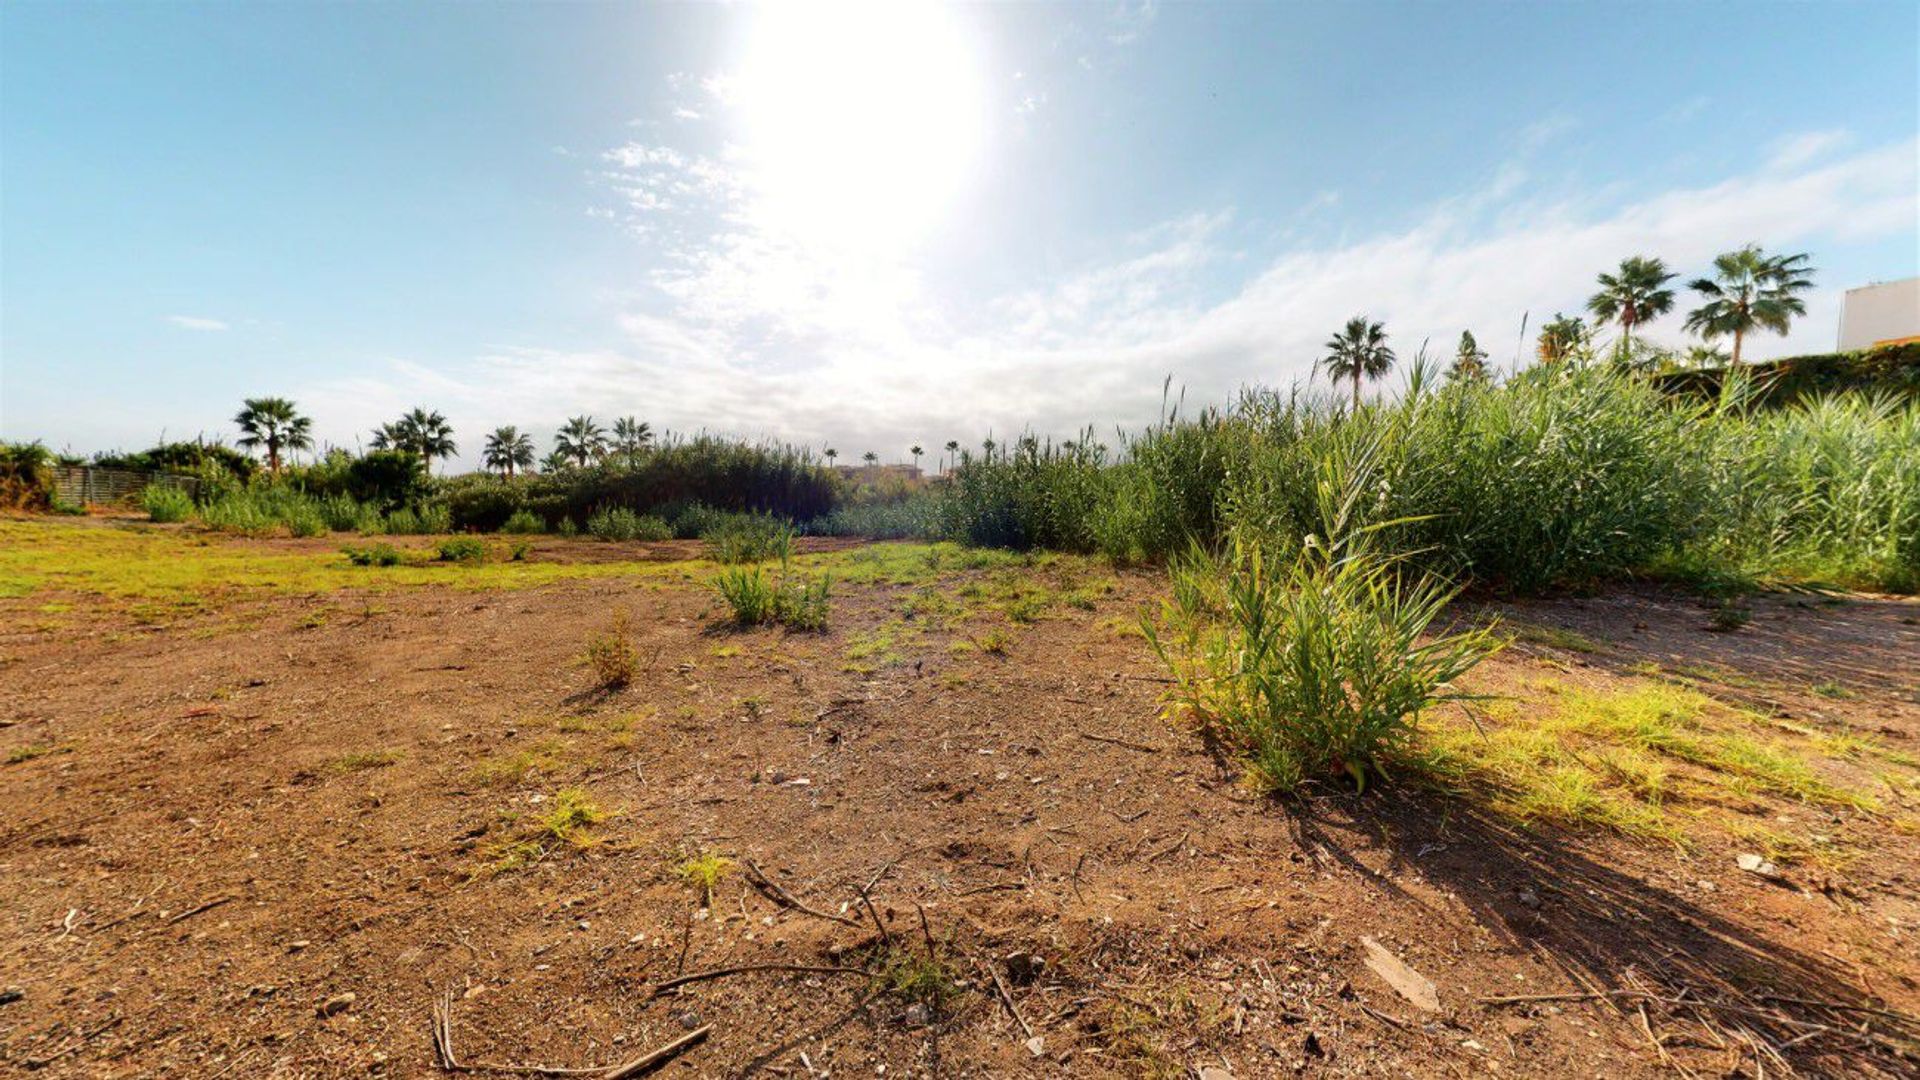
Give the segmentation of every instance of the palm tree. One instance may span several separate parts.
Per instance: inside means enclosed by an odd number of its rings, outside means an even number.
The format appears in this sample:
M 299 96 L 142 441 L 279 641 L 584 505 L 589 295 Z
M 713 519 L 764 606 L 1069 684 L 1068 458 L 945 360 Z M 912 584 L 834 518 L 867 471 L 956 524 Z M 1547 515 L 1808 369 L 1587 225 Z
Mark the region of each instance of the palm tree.
M 957 454 L 960 448 L 960 443 L 956 440 L 950 440 L 946 443 L 944 448 L 948 455 L 948 463 L 947 470 L 950 471 L 957 460 Z
M 1325 347 L 1329 352 L 1320 362 L 1332 381 L 1351 378 L 1354 410 L 1358 410 L 1362 378 L 1378 380 L 1389 371 L 1396 358 L 1387 343 L 1382 323 L 1369 321 L 1363 314 L 1349 320 L 1342 332 L 1329 339 Z
M 574 467 L 574 460 L 564 451 L 557 447 L 541 459 L 541 471 L 551 473 L 563 472 Z
M 1544 364 L 1557 364 L 1574 358 L 1585 345 L 1587 340 L 1587 328 L 1580 317 L 1568 317 L 1556 311 L 1555 318 L 1544 324 L 1537 340 L 1537 357 Z
M 531 438 L 513 426 L 502 426 L 488 436 L 484 450 L 484 460 L 487 467 L 501 470 L 504 477 L 513 478 L 516 468 L 531 468 L 535 460 L 535 449 Z
M 437 457 L 449 457 L 458 451 L 452 437 L 452 429 L 443 415 L 436 411 L 430 412 L 417 406 L 402 417 L 399 423 L 410 435 L 410 445 L 404 448 L 413 450 L 421 458 L 424 471 L 431 476 L 431 461 Z
M 612 449 L 621 456 L 629 467 L 633 466 L 642 452 L 653 443 L 654 436 L 649 423 L 637 421 L 633 416 L 617 418 L 612 427 Z
M 824 455 L 828 462 L 831 468 L 838 455 L 837 449 L 829 447 L 824 450 Z
M 408 437 L 407 433 L 399 423 L 387 423 L 374 430 L 371 440 L 371 447 L 376 450 L 386 450 L 403 449 Z
M 284 397 L 247 398 L 233 420 L 243 433 L 236 443 L 245 448 L 265 447 L 270 474 L 277 478 L 280 472 L 282 451 L 308 449 L 312 447 L 310 419 L 297 413 L 294 403 Z
M 1475 381 L 1484 380 L 1487 375 L 1486 361 L 1488 354 L 1477 346 L 1477 342 L 1470 331 L 1463 330 L 1457 348 L 1455 358 L 1447 373 L 1449 379 L 1461 381 Z
M 605 454 L 607 443 L 604 431 L 595 423 L 589 414 L 570 418 L 557 432 L 555 438 L 555 452 L 569 459 L 576 465 L 583 468 L 593 459 Z
M 924 452 L 922 447 L 916 444 L 910 447 L 910 454 L 913 460 L 913 463 L 916 473 L 918 469 L 918 459 Z
M 879 459 L 877 453 L 871 451 L 863 453 L 863 460 L 867 467 L 871 468 L 877 465 Z
M 1765 328 L 1785 336 L 1795 315 L 1805 315 L 1805 302 L 1795 294 L 1813 287 L 1808 254 L 1769 256 L 1754 244 L 1721 255 L 1714 260 L 1714 277 L 1695 279 L 1688 286 L 1703 295 L 1707 301 L 1688 315 L 1685 326 L 1709 341 L 1722 336 L 1732 335 L 1731 366 L 1740 364 L 1744 337 L 1753 330 Z
M 1668 313 L 1674 304 L 1674 292 L 1664 286 L 1677 275 L 1667 270 L 1661 259 L 1633 256 L 1622 260 L 1617 273 L 1600 273 L 1597 279 L 1602 288 L 1587 301 L 1587 310 L 1603 322 L 1618 321 L 1622 328 L 1622 355 L 1626 353 L 1634 327 Z

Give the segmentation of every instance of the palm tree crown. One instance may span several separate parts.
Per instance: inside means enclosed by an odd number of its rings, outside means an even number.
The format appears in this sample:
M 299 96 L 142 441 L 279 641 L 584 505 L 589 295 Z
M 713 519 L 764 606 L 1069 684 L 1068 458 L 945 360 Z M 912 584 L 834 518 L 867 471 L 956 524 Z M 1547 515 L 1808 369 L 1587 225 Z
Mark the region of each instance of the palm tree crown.
M 1601 288 L 1588 301 L 1587 310 L 1602 322 L 1618 321 L 1622 328 L 1622 347 L 1624 351 L 1635 327 L 1670 312 L 1674 303 L 1674 292 L 1665 285 L 1675 277 L 1660 259 L 1634 256 L 1622 260 L 1616 273 L 1600 273 L 1597 279 Z
M 627 465 L 632 466 L 637 460 L 640 454 L 654 442 L 654 435 L 649 423 L 638 421 L 633 416 L 616 418 L 612 427 L 612 449 L 624 459 Z
M 1721 255 L 1714 260 L 1714 277 L 1692 280 L 1688 287 L 1702 294 L 1706 302 L 1688 315 L 1685 326 L 1709 341 L 1729 334 L 1733 339 L 1731 364 L 1740 364 L 1744 336 L 1757 329 L 1769 329 L 1785 336 L 1795 315 L 1805 315 L 1805 303 L 1797 294 L 1813 287 L 1812 272 L 1807 254 L 1772 256 L 1753 244 Z
M 1383 324 L 1360 315 L 1349 320 L 1342 332 L 1329 339 L 1325 346 L 1328 354 L 1319 362 L 1332 380 L 1351 379 L 1354 409 L 1358 408 L 1362 378 L 1376 380 L 1388 373 L 1395 361 L 1395 356 L 1388 344 Z
M 425 470 L 431 473 L 431 461 L 436 457 L 448 457 L 458 451 L 452 437 L 452 429 L 442 414 L 416 407 L 395 421 L 383 425 L 374 431 L 371 442 L 375 449 L 408 451 L 418 456 Z
M 510 478 L 515 474 L 516 468 L 530 469 L 535 461 L 535 448 L 530 437 L 512 425 L 498 428 L 488 436 L 484 450 L 484 460 L 487 467 L 497 469 Z
M 564 456 L 580 467 L 585 467 L 591 460 L 604 454 L 608 446 L 604 431 L 595 423 L 589 414 L 570 418 L 557 432 L 555 438 L 555 452 Z
M 298 414 L 293 402 L 283 397 L 247 398 L 233 420 L 243 433 L 236 443 L 245 448 L 263 447 L 266 451 L 270 474 L 279 476 L 282 450 L 309 449 L 312 444 L 310 419 Z

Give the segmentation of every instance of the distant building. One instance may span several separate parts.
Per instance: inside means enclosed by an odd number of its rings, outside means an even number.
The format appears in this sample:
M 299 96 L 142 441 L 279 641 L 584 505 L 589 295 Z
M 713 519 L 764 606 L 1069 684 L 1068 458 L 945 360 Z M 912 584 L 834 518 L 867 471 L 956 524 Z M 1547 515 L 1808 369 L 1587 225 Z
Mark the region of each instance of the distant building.
M 1920 276 L 1893 282 L 1870 285 L 1849 290 L 1845 293 L 1839 331 L 1838 350 L 1844 352 L 1860 350 L 1876 346 L 1920 340 Z

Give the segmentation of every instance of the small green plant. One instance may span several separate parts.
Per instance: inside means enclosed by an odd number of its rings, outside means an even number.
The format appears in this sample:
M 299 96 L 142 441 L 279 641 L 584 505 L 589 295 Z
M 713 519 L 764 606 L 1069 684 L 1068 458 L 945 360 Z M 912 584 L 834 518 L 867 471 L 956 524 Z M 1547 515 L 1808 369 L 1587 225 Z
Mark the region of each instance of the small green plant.
M 654 542 L 672 539 L 673 530 L 664 519 L 650 515 L 640 515 L 627 508 L 617 507 L 602 510 L 589 517 L 587 530 L 590 535 L 598 539 L 617 541 L 643 541 Z
M 1824 681 L 1812 685 L 1810 689 L 1812 693 L 1829 699 L 1840 700 L 1850 699 L 1857 696 L 1854 692 L 1833 681 Z
M 487 545 L 478 537 L 450 537 L 437 545 L 437 558 L 444 562 L 479 563 L 485 560 L 487 553 Z
M 826 629 L 830 603 L 830 578 L 806 580 L 791 573 L 789 564 L 783 560 L 777 576 L 770 578 L 761 566 L 734 566 L 723 569 L 713 578 L 713 586 L 731 611 L 733 620 L 738 626 L 751 627 L 766 624 L 779 624 L 794 630 L 817 631 Z
M 703 851 L 691 855 L 678 865 L 676 872 L 681 879 L 701 891 L 704 906 L 711 907 L 716 887 L 733 865 L 732 861 L 716 853 Z
M 533 546 L 530 541 L 522 539 L 513 541 L 508 547 L 508 561 L 517 562 L 525 561 Z
M 392 749 L 351 753 L 334 759 L 327 764 L 328 771 L 338 773 L 349 773 L 386 768 L 398 763 L 405 756 L 403 751 Z
M 1739 630 L 1748 624 L 1752 617 L 1750 609 L 1735 600 L 1729 599 L 1716 604 L 1712 611 L 1710 627 L 1717 632 L 1731 632 Z
M 725 519 L 701 535 L 711 559 L 729 565 L 766 562 L 774 560 L 787 561 L 793 553 L 794 534 L 791 527 L 771 518 L 744 515 Z
M 971 639 L 973 644 L 983 654 L 1005 656 L 1011 643 L 1011 636 L 1004 628 L 994 627 Z
M 638 667 L 638 659 L 629 639 L 629 621 L 627 613 L 623 610 L 617 612 L 608 631 L 590 636 L 586 649 L 585 657 L 601 687 L 610 690 L 624 688 L 632 682 Z
M 512 513 L 501 526 L 500 532 L 515 535 L 531 535 L 545 532 L 545 525 L 538 516 L 526 509 L 520 509 Z
M 572 538 L 578 535 L 578 527 L 571 517 L 562 517 L 555 530 L 558 535 L 564 538 Z
M 142 504 L 152 521 L 159 523 L 177 523 L 186 521 L 193 513 L 193 501 L 190 495 L 182 488 L 167 483 L 151 483 L 142 491 Z
M 401 564 L 404 560 L 402 553 L 391 545 L 384 543 L 374 543 L 366 546 L 347 545 L 341 549 L 352 565 L 367 567 L 389 567 Z
M 11 765 L 19 764 L 56 753 L 65 752 L 65 748 L 52 744 L 30 744 L 14 748 L 9 751 L 5 759 L 6 764 Z
M 568 788 L 556 792 L 551 801 L 551 805 L 540 821 L 542 836 L 576 847 L 586 847 L 592 843 L 592 838 L 585 832 L 588 828 L 605 820 L 608 814 L 580 788 Z
M 533 774 L 552 771 L 560 765 L 559 754 L 564 745 L 554 740 L 543 740 L 522 751 L 488 758 L 479 763 L 469 774 L 469 779 L 476 783 L 492 786 L 501 786 L 520 783 Z

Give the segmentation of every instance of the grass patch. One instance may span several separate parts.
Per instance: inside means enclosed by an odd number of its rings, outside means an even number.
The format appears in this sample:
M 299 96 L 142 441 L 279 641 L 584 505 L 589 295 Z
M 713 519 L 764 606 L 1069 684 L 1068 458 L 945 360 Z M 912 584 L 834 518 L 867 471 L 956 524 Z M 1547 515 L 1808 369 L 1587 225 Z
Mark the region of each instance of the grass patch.
M 604 689 L 617 690 L 630 685 L 638 670 L 638 657 L 629 639 L 629 616 L 623 609 L 616 613 L 608 630 L 589 638 L 585 653 L 585 661 L 593 671 L 598 685 Z
M 675 872 L 678 877 L 701 893 L 704 906 L 711 908 L 715 890 L 734 865 L 732 860 L 713 852 L 702 851 L 689 856 L 675 867 Z
M 1541 645 L 1577 653 L 1589 654 L 1603 651 L 1606 647 L 1596 640 L 1571 630 L 1555 627 L 1531 625 L 1520 625 L 1515 627 L 1513 640 L 1525 643 Z
M 6 765 L 15 765 L 52 755 L 72 752 L 72 747 L 56 744 L 28 744 L 10 750 L 4 760 Z
M 475 783 L 491 786 L 517 785 L 536 774 L 550 772 L 559 767 L 563 744 L 556 740 L 543 740 L 528 748 L 514 753 L 487 758 L 470 770 L 469 777 Z
M 351 753 L 331 760 L 326 765 L 327 771 L 338 774 L 351 773 L 386 768 L 398 763 L 406 757 L 404 751 L 393 749 Z

